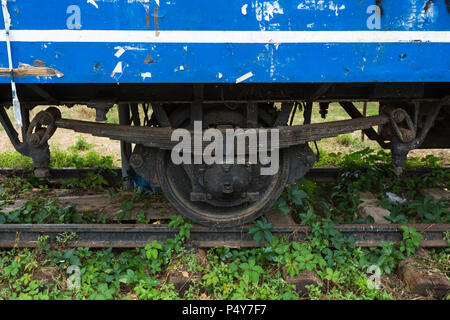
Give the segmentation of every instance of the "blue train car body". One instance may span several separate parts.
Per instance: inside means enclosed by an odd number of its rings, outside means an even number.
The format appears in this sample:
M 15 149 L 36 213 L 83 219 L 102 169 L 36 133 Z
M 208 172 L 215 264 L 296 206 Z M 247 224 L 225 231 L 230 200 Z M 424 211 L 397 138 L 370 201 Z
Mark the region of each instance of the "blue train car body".
M 45 66 L 54 72 L 37 76 L 24 74 L 14 80 L 18 83 L 234 83 L 411 82 L 450 82 L 450 2 L 445 0 L 331 0 L 190 0 L 19 0 L 7 0 L 7 7 L 11 21 L 11 56 L 14 68 Z M 9 68 L 4 27 L 3 16 L 0 20 L 0 68 Z M 0 84 L 10 81 L 7 73 L 0 75 Z

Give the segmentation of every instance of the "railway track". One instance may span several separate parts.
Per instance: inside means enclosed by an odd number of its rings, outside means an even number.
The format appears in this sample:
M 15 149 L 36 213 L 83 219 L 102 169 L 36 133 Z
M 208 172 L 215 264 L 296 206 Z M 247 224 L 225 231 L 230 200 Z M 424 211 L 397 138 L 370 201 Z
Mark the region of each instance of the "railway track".
M 76 178 L 81 179 L 86 177 L 89 173 L 98 172 L 98 169 L 92 168 L 51 168 L 49 180 L 56 182 L 62 182 Z M 318 182 L 335 182 L 340 170 L 338 167 L 313 167 L 305 176 L 304 178 Z M 425 167 L 414 167 L 406 168 L 404 172 L 405 175 L 423 174 L 429 173 L 435 170 L 450 170 L 450 166 L 444 166 L 435 168 Z M 11 177 L 13 176 L 25 178 L 32 172 L 28 170 L 8 168 L 0 168 L 0 177 L 3 176 Z M 119 182 L 122 174 L 122 168 L 116 167 L 108 170 L 104 170 L 103 174 L 112 182 Z
M 170 228 L 166 225 L 107 224 L 84 224 L 48 225 L 19 224 L 15 225 L 0 225 L 0 248 L 19 247 L 38 247 L 38 236 L 48 235 L 51 242 L 55 242 L 57 237 L 65 234 L 76 233 L 76 237 L 67 243 L 68 247 L 86 247 L 103 248 L 107 247 L 120 248 L 143 247 L 155 240 L 161 242 L 175 237 L 178 233 L 178 229 Z M 256 246 L 252 236 L 248 233 L 250 226 L 235 228 L 216 229 L 199 226 L 194 226 L 191 230 L 191 236 L 186 245 L 194 247 L 205 248 L 220 246 L 239 248 Z M 355 246 L 368 247 L 375 247 L 384 242 L 398 242 L 402 240 L 402 233 L 398 225 L 383 225 L 370 224 L 366 225 L 339 225 L 335 228 L 345 236 L 355 238 Z M 443 237 L 444 232 L 450 231 L 450 225 L 417 224 L 408 226 L 414 226 L 424 237 L 421 243 L 421 247 L 447 247 L 448 243 Z M 302 242 L 307 241 L 307 235 L 311 232 L 311 228 L 294 224 L 290 225 L 275 225 L 271 231 L 274 236 L 285 237 L 292 241 Z
M 163 241 L 176 237 L 178 229 L 168 227 L 167 223 L 172 215 L 178 212 L 168 202 L 164 202 L 155 204 L 147 210 L 146 215 L 154 224 L 136 224 L 135 216 L 119 224 L 0 224 L 0 248 L 19 247 L 37 247 L 39 236 L 48 235 L 53 242 L 63 234 L 74 234 L 74 238 L 65 244 L 70 247 L 95 247 L 99 248 L 110 247 L 119 248 L 142 247 L 154 240 Z M 191 228 L 191 235 L 189 241 L 185 245 L 205 248 L 218 246 L 241 247 L 252 247 L 256 246 L 252 236 L 249 232 L 250 225 L 218 229 L 195 225 Z M 374 247 L 385 241 L 392 242 L 402 241 L 401 225 L 391 224 L 347 224 L 335 226 L 345 237 L 354 237 L 356 246 L 367 247 Z M 280 238 L 285 237 L 291 241 L 304 242 L 311 231 L 310 227 L 302 226 L 297 223 L 289 216 L 282 216 L 271 210 L 266 215 L 267 220 L 273 225 L 271 232 Z M 60 201 L 65 205 L 76 204 L 81 212 L 88 209 L 92 204 L 98 204 L 96 210 L 107 211 L 112 218 L 120 205 L 108 196 L 104 195 L 90 195 L 70 197 L 61 197 Z M 417 224 L 408 226 L 414 226 L 423 236 L 421 247 L 448 247 L 448 242 L 445 237 L 445 233 L 450 231 L 450 224 Z M 51 170 L 51 179 L 58 181 L 84 177 L 94 169 L 61 168 Z M 314 168 L 306 177 L 312 180 L 326 182 L 330 182 L 336 179 L 339 168 Z M 0 169 L 0 175 L 6 176 L 17 175 L 26 176 L 26 171 L 11 169 Z M 407 170 L 405 174 L 421 174 L 431 172 L 430 168 L 413 168 Z M 119 178 L 119 169 L 113 169 Z M 449 169 L 449 166 L 436 169 Z M 19 201 L 16 206 L 24 205 Z

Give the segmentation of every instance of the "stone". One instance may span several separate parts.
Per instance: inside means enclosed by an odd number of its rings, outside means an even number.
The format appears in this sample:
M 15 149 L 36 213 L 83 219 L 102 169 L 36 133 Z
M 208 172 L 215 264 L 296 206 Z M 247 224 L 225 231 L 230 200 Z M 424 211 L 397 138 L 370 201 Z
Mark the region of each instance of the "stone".
M 384 218 L 390 215 L 390 211 L 378 206 L 378 200 L 369 192 L 365 193 L 360 193 L 360 198 L 362 202 L 357 208 L 357 212 L 360 217 L 364 219 L 370 216 L 374 219 L 375 224 L 386 224 L 391 222 Z
M 424 261 L 420 258 L 426 258 L 430 256 L 425 251 L 421 249 L 414 255 L 401 261 L 398 267 L 398 273 L 400 277 L 406 284 L 411 293 L 427 297 L 431 295 L 439 300 L 450 294 L 450 282 L 444 274 L 438 270 L 434 269 L 430 270 L 426 268 L 421 261 Z
M 437 201 L 442 200 L 449 200 L 450 198 L 450 192 L 437 188 L 430 188 L 426 189 L 420 189 L 419 192 L 423 197 L 431 196 L 432 197 Z
M 50 266 L 46 266 L 38 269 L 34 271 L 32 278 L 32 280 L 39 280 L 43 281 L 44 285 L 48 287 L 48 286 L 52 285 L 55 281 L 54 278 L 56 278 L 59 274 L 59 268 L 57 267 Z
M 168 282 L 173 284 L 175 289 L 179 292 L 180 297 L 183 297 L 185 293 L 193 284 L 193 280 L 195 280 L 199 281 L 201 277 L 199 276 L 201 275 L 194 274 L 190 274 L 186 271 L 183 271 L 173 270 L 169 272 L 168 281 Z
M 283 267 L 282 271 L 283 277 L 287 283 L 295 285 L 297 293 L 301 296 L 307 294 L 309 290 L 305 287 L 308 285 L 320 286 L 323 282 L 317 274 L 316 272 L 307 270 L 303 270 L 297 275 L 291 278 L 287 273 Z
M 291 225 L 295 224 L 295 222 L 291 216 L 290 214 L 283 215 L 283 214 L 278 213 L 276 209 L 272 207 L 272 209 L 268 211 L 265 215 L 266 219 L 275 226 L 278 225 Z

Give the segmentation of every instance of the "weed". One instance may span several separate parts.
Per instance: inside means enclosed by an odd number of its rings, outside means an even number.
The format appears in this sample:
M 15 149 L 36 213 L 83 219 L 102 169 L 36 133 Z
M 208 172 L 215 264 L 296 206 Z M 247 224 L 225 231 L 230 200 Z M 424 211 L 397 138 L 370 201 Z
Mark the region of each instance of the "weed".
M 93 146 L 92 144 L 88 143 L 86 139 L 82 136 L 78 136 L 75 144 L 69 147 L 68 149 L 72 151 L 85 151 L 90 150 Z
M 269 223 L 265 217 L 263 217 L 258 220 L 254 222 L 253 226 L 249 229 L 249 233 L 254 235 L 254 239 L 256 244 L 259 245 L 264 239 L 269 242 L 273 241 L 272 240 L 272 237 L 271 230 L 273 226 L 271 223 Z

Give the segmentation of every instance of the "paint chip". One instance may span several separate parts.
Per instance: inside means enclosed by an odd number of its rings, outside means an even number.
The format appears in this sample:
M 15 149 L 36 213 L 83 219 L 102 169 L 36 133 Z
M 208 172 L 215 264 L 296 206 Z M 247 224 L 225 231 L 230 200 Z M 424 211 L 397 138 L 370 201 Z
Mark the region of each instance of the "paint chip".
M 96 0 L 87 0 L 87 3 L 91 4 L 97 8 L 98 10 L 98 6 L 95 1 Z
M 144 59 L 144 64 L 154 63 L 155 62 L 152 57 L 151 55 L 147 55 L 145 61 Z
M 141 76 L 144 81 L 146 78 L 151 78 L 152 76 L 153 75 L 149 72 L 144 72 L 146 73 L 141 73 Z
M 111 74 L 111 77 L 113 77 L 117 74 L 121 74 L 123 72 L 122 63 L 120 60 L 116 65 L 114 69 Z
M 241 8 L 241 12 L 244 16 L 247 15 L 247 10 L 248 4 L 244 4 Z
M 118 49 L 116 53 L 115 54 L 115 55 L 118 59 L 125 51 L 126 50 L 122 47 L 117 47 L 114 49 Z
M 216 77 L 219 79 L 221 79 L 223 76 L 224 75 L 220 72 L 219 72 Z
M 251 72 L 249 72 L 240 77 L 236 79 L 236 84 L 239 83 L 240 83 L 254 76 L 255 75 Z

